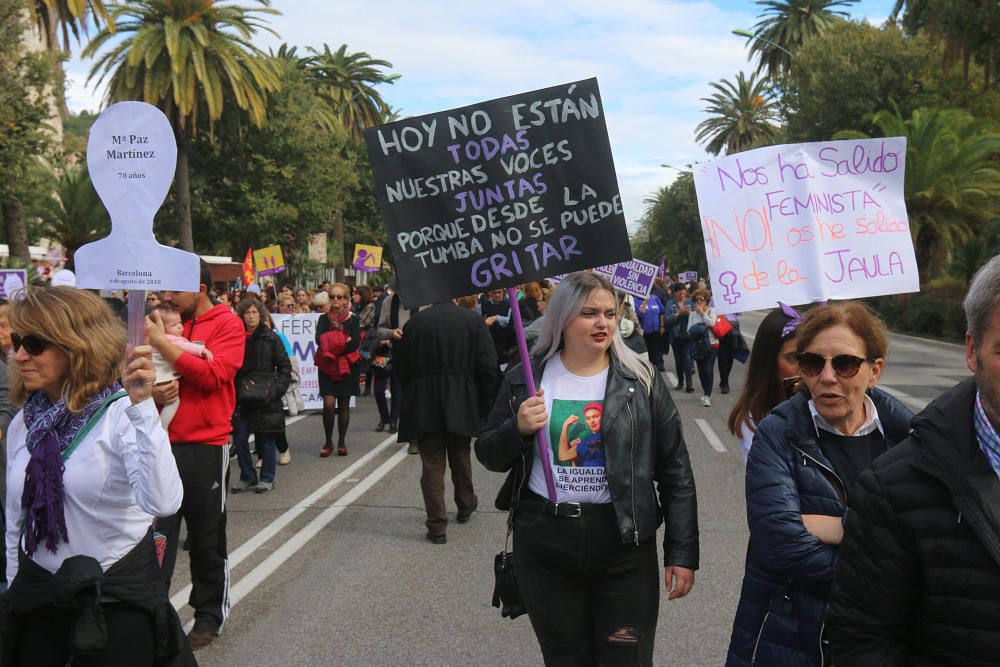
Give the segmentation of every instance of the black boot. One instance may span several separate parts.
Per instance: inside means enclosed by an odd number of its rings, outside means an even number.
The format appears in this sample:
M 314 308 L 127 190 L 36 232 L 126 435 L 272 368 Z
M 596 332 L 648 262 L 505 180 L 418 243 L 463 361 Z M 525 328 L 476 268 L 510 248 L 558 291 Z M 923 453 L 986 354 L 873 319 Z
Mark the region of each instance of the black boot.
M 685 393 L 693 393 L 694 391 L 692 380 L 692 378 L 687 378 L 686 381 Z

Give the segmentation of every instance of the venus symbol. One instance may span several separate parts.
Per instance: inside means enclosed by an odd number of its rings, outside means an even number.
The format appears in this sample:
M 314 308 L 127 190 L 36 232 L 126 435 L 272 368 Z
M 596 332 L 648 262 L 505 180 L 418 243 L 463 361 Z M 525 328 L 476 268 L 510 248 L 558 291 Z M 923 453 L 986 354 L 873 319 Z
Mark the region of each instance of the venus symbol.
M 743 294 L 735 289 L 735 285 L 738 279 L 737 275 L 732 271 L 726 271 L 719 275 L 719 284 L 724 287 L 723 299 L 730 304 L 735 304 Z

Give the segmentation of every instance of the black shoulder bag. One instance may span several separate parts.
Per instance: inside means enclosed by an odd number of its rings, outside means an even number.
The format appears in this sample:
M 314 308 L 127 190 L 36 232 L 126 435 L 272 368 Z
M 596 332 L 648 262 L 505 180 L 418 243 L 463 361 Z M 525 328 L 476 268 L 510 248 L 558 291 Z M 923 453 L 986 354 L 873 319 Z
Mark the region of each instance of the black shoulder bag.
M 518 585 L 513 565 L 513 554 L 508 549 L 513 527 L 514 498 L 516 485 L 512 485 L 511 500 L 510 508 L 507 519 L 507 528 L 504 549 L 496 555 L 494 560 L 495 586 L 491 605 L 502 610 L 502 617 L 514 619 L 526 612 Z

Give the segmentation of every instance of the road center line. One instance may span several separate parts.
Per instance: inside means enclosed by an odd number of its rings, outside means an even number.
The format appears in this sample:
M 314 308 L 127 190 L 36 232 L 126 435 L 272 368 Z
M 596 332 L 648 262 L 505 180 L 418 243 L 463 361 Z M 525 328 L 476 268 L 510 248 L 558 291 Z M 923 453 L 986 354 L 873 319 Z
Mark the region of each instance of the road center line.
M 326 509 L 295 534 L 233 586 L 230 592 L 230 606 L 235 606 L 255 588 L 269 577 L 343 511 L 372 487 L 408 456 L 406 448 L 402 448 L 332 505 Z
M 356 461 L 277 518 L 231 553 L 228 558 L 230 569 L 234 568 L 257 549 L 274 536 L 317 501 L 353 475 L 397 440 L 397 436 L 392 434 Z M 189 584 L 171 596 L 171 603 L 178 611 L 187 603 L 191 590 L 191 585 Z
M 725 453 L 727 449 L 711 427 L 705 420 L 699 418 L 694 421 L 706 438 L 713 449 L 721 453 Z
M 883 384 L 878 384 L 877 387 L 901 401 L 907 403 L 918 411 L 922 410 L 928 405 L 930 401 L 914 397 L 904 392 Z
M 667 371 L 666 375 L 671 387 L 675 387 L 678 383 L 677 377 L 674 373 Z

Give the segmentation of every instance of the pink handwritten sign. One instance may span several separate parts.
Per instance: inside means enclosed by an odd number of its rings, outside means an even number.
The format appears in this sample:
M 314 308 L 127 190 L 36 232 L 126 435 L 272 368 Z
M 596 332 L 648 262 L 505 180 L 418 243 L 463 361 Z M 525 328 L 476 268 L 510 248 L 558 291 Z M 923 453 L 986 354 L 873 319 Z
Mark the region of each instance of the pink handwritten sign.
M 694 175 L 702 226 L 717 312 L 728 313 L 773 307 L 777 301 L 793 304 L 919 291 L 919 281 L 904 198 L 905 137 L 821 142 L 764 147 L 695 166 Z

